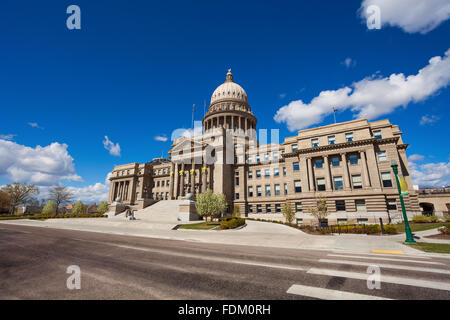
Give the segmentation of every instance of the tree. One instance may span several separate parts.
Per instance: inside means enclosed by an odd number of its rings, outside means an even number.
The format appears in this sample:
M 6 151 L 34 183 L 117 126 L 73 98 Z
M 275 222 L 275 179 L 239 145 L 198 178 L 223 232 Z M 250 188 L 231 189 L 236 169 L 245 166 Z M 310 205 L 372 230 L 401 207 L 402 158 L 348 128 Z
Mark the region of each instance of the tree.
M 10 211 L 11 201 L 9 194 L 5 192 L 1 191 L 0 192 L 0 213 L 8 212 Z
M 214 194 L 212 190 L 208 189 L 205 193 L 199 194 L 196 199 L 196 208 L 198 213 L 203 217 L 205 217 L 205 221 L 207 222 L 208 217 L 212 217 L 223 212 L 227 207 L 227 203 L 224 194 Z
M 47 202 L 47 204 L 43 207 L 42 212 L 44 214 L 56 214 L 57 212 L 57 207 L 53 200 L 51 200 Z
M 80 214 L 85 213 L 86 208 L 85 207 L 81 200 L 79 200 L 74 206 L 72 212 L 72 213 L 76 214 Z
M 285 218 L 286 222 L 287 222 L 290 224 L 292 224 L 295 218 L 295 213 L 290 202 L 289 201 L 284 204 L 282 209 L 282 213 Z
M 108 205 L 109 204 L 105 201 L 101 201 L 98 206 L 97 209 L 98 212 L 103 214 L 107 212 L 109 210 Z
M 34 196 L 39 194 L 39 190 L 36 186 L 32 184 L 28 185 L 27 184 L 13 183 L 15 184 L 10 184 L 2 188 L 2 191 L 8 193 L 10 200 L 10 213 L 13 214 L 19 205 L 26 205 L 34 200 Z
M 327 205 L 327 201 L 325 197 L 319 196 L 321 197 L 316 198 L 317 207 L 309 207 L 307 210 L 308 213 L 315 217 L 319 220 L 319 222 L 323 219 L 325 219 L 329 214 Z
M 49 200 L 53 200 L 53 201 L 56 206 L 56 213 L 58 212 L 58 208 L 62 205 L 69 203 L 73 200 L 73 192 L 70 191 L 67 186 L 59 185 L 57 186 L 51 187 L 49 190 Z

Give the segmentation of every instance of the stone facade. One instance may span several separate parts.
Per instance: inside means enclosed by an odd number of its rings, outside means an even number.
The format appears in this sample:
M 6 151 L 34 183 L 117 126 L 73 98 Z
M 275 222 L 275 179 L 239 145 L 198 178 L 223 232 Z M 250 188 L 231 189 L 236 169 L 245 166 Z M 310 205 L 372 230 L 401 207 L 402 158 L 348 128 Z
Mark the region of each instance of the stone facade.
M 394 175 L 391 168 L 391 160 L 396 160 L 399 165 L 399 173 L 404 176 L 409 187 L 405 202 L 407 213 L 415 214 L 420 212 L 418 197 L 411 180 L 406 154 L 407 144 L 403 143 L 401 130 L 387 120 L 371 121 L 361 119 L 298 131 L 297 135 L 285 139 L 283 143 L 273 142 L 267 144 L 257 140 L 256 127 L 257 121 L 251 109 L 245 91 L 233 81 L 233 76 L 229 70 L 225 82 L 213 93 L 209 109 L 203 120 L 203 134 L 192 138 L 183 137 L 175 141 L 169 153 L 169 159 L 157 159 L 145 164 L 134 163 L 115 167 L 111 175 L 110 203 L 120 195 L 124 203 L 142 208 L 161 200 L 182 199 L 187 193 L 198 194 L 210 188 L 215 192 L 224 194 L 230 204 L 229 211 L 238 204 L 242 215 L 273 220 L 282 220 L 281 208 L 288 200 L 297 213 L 297 223 L 308 223 L 313 218 L 306 214 L 307 208 L 316 205 L 318 197 L 325 197 L 328 205 L 330 223 L 343 221 L 374 222 L 380 217 L 399 216 L 401 209 Z

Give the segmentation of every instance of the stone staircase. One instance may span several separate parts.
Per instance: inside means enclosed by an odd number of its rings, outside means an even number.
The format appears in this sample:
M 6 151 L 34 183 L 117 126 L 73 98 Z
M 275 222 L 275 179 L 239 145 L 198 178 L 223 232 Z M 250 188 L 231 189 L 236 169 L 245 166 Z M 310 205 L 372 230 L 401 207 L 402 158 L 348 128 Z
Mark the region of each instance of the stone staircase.
M 177 223 L 179 214 L 179 206 L 184 200 L 163 200 L 165 201 L 160 201 L 150 206 L 140 210 L 135 211 L 135 218 L 138 220 L 156 222 L 162 222 Z M 125 213 L 121 213 L 112 219 L 125 219 Z

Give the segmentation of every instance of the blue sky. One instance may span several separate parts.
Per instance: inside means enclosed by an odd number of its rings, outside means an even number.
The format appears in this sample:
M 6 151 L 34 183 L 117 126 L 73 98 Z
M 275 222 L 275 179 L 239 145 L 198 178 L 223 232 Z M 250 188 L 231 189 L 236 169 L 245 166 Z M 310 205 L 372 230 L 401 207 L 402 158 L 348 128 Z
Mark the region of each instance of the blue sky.
M 0 5 L 0 104 L 1 112 L 0 141 L 0 185 L 14 181 L 33 182 L 44 187 L 58 183 L 69 184 L 81 199 L 89 202 L 101 200 L 108 188 L 105 178 L 115 165 L 133 162 L 144 162 L 168 153 L 171 141 L 156 141 L 157 136 L 169 137 L 174 128 L 190 128 L 192 104 L 196 104 L 195 120 L 202 120 L 204 100 L 208 103 L 213 90 L 224 81 L 227 69 L 232 68 L 235 81 L 245 88 L 260 128 L 279 128 L 281 138 L 294 135 L 296 129 L 333 123 L 333 117 L 316 97 L 328 89 L 332 96 L 330 103 L 338 105 L 337 121 L 353 120 L 372 103 L 381 111 L 369 114 L 374 119 L 388 118 L 403 131 L 417 184 L 442 186 L 450 183 L 450 173 L 448 133 L 450 90 L 450 72 L 445 54 L 450 48 L 450 9 L 447 0 L 409 0 L 408 7 L 400 0 L 394 6 L 385 0 L 323 1 L 210 1 L 51 1 L 4 1 Z M 375 3 L 381 8 L 381 30 L 369 30 L 359 10 Z M 390 97 L 389 78 L 392 74 L 417 77 L 404 80 L 404 91 L 398 101 L 377 98 Z M 343 87 L 356 92 L 355 84 L 375 86 L 371 92 L 375 97 L 359 100 L 349 92 L 345 97 L 335 97 Z M 68 30 L 66 7 L 76 3 L 81 9 L 81 30 Z M 106 135 L 114 149 L 110 152 L 103 146 Z M 441 57 L 440 61 L 428 62 L 432 57 Z M 420 4 L 430 3 L 426 11 Z

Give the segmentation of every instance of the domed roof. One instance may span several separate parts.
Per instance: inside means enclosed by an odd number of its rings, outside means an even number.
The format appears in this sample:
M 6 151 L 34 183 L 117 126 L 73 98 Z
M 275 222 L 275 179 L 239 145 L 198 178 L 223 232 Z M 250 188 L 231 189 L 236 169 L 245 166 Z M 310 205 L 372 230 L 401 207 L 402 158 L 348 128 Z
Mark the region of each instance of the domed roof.
M 247 103 L 248 101 L 247 95 L 244 89 L 238 84 L 233 81 L 233 76 L 230 68 L 226 76 L 226 81 L 215 90 L 212 95 L 211 100 L 211 105 L 216 102 L 220 100 L 232 99 L 241 101 Z

